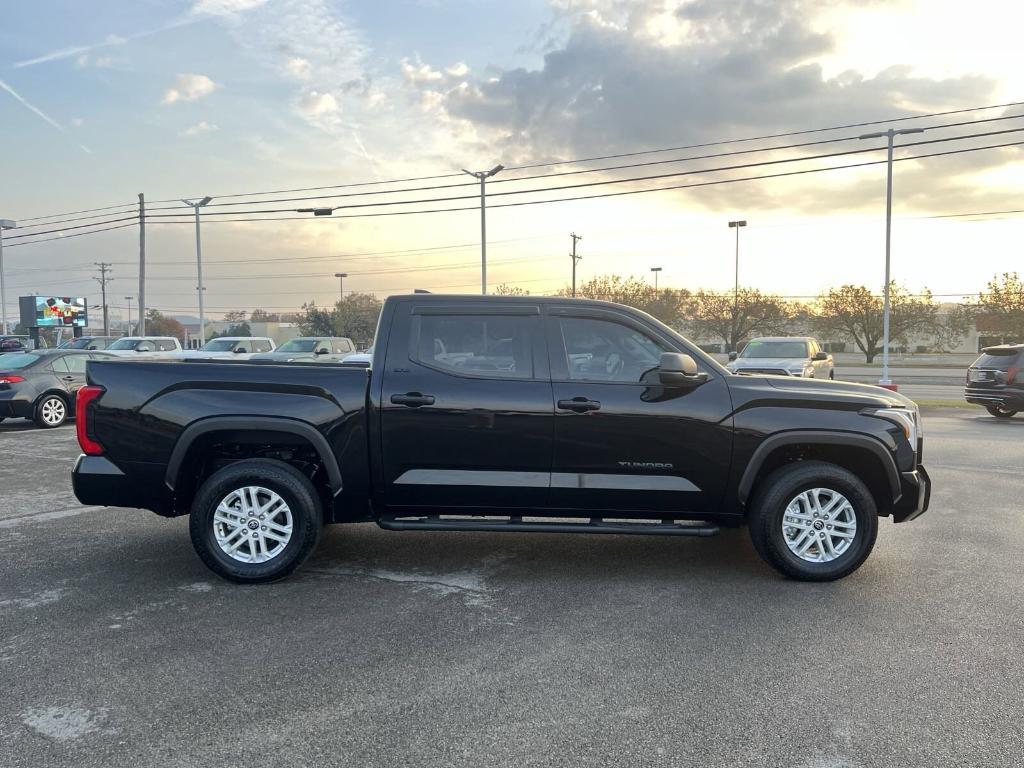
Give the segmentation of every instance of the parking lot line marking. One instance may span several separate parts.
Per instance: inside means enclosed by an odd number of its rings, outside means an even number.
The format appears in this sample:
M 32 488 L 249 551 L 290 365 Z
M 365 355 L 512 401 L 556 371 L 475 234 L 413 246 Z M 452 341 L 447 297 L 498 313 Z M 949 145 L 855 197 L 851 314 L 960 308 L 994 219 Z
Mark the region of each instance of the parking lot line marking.
M 93 511 L 107 509 L 103 506 L 85 506 L 81 507 L 73 508 L 63 510 L 36 512 L 21 515 L 0 520 L 0 529 L 12 528 L 27 522 L 41 522 L 69 517 Z

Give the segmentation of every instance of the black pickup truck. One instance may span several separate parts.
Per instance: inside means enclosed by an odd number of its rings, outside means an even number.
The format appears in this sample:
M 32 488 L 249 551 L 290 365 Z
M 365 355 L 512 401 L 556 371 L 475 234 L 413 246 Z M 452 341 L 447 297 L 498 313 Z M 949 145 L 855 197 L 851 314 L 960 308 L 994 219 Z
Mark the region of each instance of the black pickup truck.
M 388 298 L 380 315 L 371 368 L 244 362 L 93 361 L 77 401 L 77 436 L 84 452 L 73 469 L 74 490 L 81 503 L 152 509 L 162 516 L 190 515 L 191 539 L 201 559 L 220 576 L 239 582 L 264 582 L 288 575 L 310 555 L 325 523 L 374 522 L 389 530 L 469 530 L 705 536 L 746 523 L 759 555 L 788 577 L 816 581 L 838 579 L 859 568 L 874 546 L 880 515 L 907 522 L 927 510 L 930 484 L 922 464 L 921 420 L 916 406 L 903 396 L 874 386 L 730 373 L 678 333 L 638 310 L 603 302 L 559 298 L 416 295 Z

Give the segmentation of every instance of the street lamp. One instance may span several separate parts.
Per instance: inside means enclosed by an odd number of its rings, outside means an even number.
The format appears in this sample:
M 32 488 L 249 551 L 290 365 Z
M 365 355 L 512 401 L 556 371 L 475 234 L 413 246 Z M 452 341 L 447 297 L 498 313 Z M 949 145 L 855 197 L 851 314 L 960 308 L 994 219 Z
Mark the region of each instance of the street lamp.
M 205 206 L 213 199 L 209 195 L 195 202 L 188 200 L 182 199 L 183 203 L 193 208 L 195 215 L 196 245 L 197 266 L 198 286 L 197 285 L 200 326 L 200 331 L 201 345 L 205 344 L 205 320 L 202 271 L 200 225 L 200 208 Z
M 8 335 L 8 329 L 6 307 L 6 295 L 5 291 L 2 240 L 3 230 L 10 229 L 16 228 L 17 224 L 14 220 L 0 219 L 0 323 L 2 326 L 4 335 Z
M 662 267 L 651 267 L 650 270 L 654 275 L 654 284 L 656 293 L 658 289 L 658 278 L 659 274 L 662 270 Z
M 316 216 L 330 216 L 333 214 L 334 208 L 328 207 L 321 207 L 319 208 L 310 208 L 296 209 L 295 212 L 302 213 L 312 213 Z
M 132 329 L 131 304 L 134 298 L 133 296 L 125 296 L 124 298 L 128 303 L 128 322 L 127 335 L 131 335 Z
M 348 273 L 342 273 L 338 272 L 340 273 L 335 273 L 335 277 L 339 278 L 339 293 L 341 301 L 344 301 L 343 282 L 344 278 L 348 277 Z
M 885 260 L 885 279 L 883 293 L 883 366 L 882 377 L 879 384 L 886 387 L 891 387 L 889 376 L 890 318 L 890 263 L 891 241 L 892 198 L 894 137 L 900 135 L 925 132 L 923 128 L 894 129 L 890 128 L 886 131 L 866 134 L 859 136 L 863 140 L 886 137 L 887 141 L 887 188 L 886 211 Z
M 740 229 L 747 226 L 747 220 L 735 220 L 728 222 L 728 226 L 735 229 L 736 234 L 735 241 L 735 260 L 734 283 L 734 317 L 738 310 L 738 272 L 739 250 L 739 235 Z
M 503 170 L 504 166 L 500 164 L 487 171 L 473 172 L 463 168 L 463 172 L 479 180 L 480 184 L 481 237 L 481 293 L 486 295 L 487 291 L 486 262 L 486 226 L 485 187 L 486 179 L 492 177 Z

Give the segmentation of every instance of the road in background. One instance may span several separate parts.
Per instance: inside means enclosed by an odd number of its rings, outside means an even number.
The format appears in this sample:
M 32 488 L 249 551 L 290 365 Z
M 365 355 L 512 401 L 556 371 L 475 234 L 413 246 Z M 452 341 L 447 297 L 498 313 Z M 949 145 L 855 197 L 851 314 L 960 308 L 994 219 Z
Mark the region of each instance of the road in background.
M 1024 460 L 1024 418 L 1002 421 L 968 409 L 925 409 L 927 465 L 934 481 L 932 509 L 917 521 L 897 526 L 883 519 L 875 553 L 855 575 L 830 585 L 787 582 L 759 560 L 741 529 L 706 540 L 634 536 L 386 532 L 371 524 L 327 528 L 315 557 L 292 578 L 274 585 L 241 588 L 215 578 L 191 551 L 185 518 L 168 520 L 137 510 L 81 508 L 69 496 L 68 473 L 77 450 L 71 428 L 46 431 L 0 425 L 0 570 L 0 737 L 6 766 L 322 765 L 450 767 L 611 765 L 852 766 L 1018 765 L 1024 745 L 1020 724 L 1024 669 L 1018 662 L 1024 603 L 1020 582 L 1020 475 Z

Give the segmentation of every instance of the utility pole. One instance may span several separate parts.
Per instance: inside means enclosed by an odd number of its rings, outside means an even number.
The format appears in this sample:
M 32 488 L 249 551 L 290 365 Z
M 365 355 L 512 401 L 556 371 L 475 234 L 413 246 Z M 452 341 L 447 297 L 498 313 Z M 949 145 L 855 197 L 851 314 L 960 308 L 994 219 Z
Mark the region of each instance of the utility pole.
M 577 242 L 583 239 L 583 236 L 575 233 L 571 233 L 570 236 L 572 239 L 572 251 L 571 255 L 572 263 L 572 296 L 576 298 L 576 274 L 578 261 L 582 259 L 582 256 L 577 255 Z
M 735 261 L 734 284 L 734 306 L 732 326 L 733 332 L 735 336 L 736 326 L 738 319 L 738 274 L 739 252 L 739 233 L 741 228 L 747 226 L 747 220 L 736 220 L 728 222 L 728 226 L 735 229 Z M 739 340 L 734 338 L 733 345 L 735 351 Z
M 889 376 L 890 320 L 890 268 L 893 174 L 893 162 L 894 140 L 895 136 L 914 133 L 922 133 L 925 129 L 919 128 L 902 129 L 898 130 L 890 128 L 886 131 L 861 135 L 859 139 L 887 138 L 887 187 L 886 210 L 885 259 L 885 271 L 883 295 L 883 370 L 880 385 L 893 388 Z
M 4 219 L 0 219 L 0 325 L 2 325 L 4 335 L 8 334 L 8 326 L 6 308 L 6 296 L 4 280 L 3 249 L 2 243 L 3 231 L 7 229 L 13 229 L 17 226 L 15 221 Z
M 200 208 L 205 206 L 213 199 L 209 195 L 200 200 L 193 202 L 185 199 L 181 201 L 194 209 L 195 219 L 197 271 L 198 284 L 197 286 L 199 315 L 200 345 L 205 345 L 206 340 L 205 329 L 204 292 L 202 270 L 201 237 L 200 230 Z
M 487 290 L 486 261 L 486 194 L 485 185 L 486 179 L 492 177 L 503 170 L 504 166 L 500 164 L 487 171 L 474 172 L 464 169 L 463 172 L 478 179 L 480 183 L 481 238 L 481 294 L 486 296 Z
M 132 296 L 124 296 L 125 300 L 127 300 L 128 304 L 128 323 L 127 332 L 125 335 L 131 336 L 132 322 L 131 303 L 135 297 Z
M 106 262 L 97 262 L 96 265 L 100 272 L 100 276 L 92 278 L 101 285 L 103 317 L 104 336 L 109 336 L 109 310 L 106 297 L 106 285 L 114 278 L 108 277 L 108 272 L 111 271 L 111 264 Z
M 139 249 L 139 278 L 138 301 L 139 322 L 138 335 L 145 336 L 145 326 L 146 304 L 145 293 L 146 271 L 145 246 L 145 201 L 143 193 L 139 193 L 139 230 L 140 234 Z

